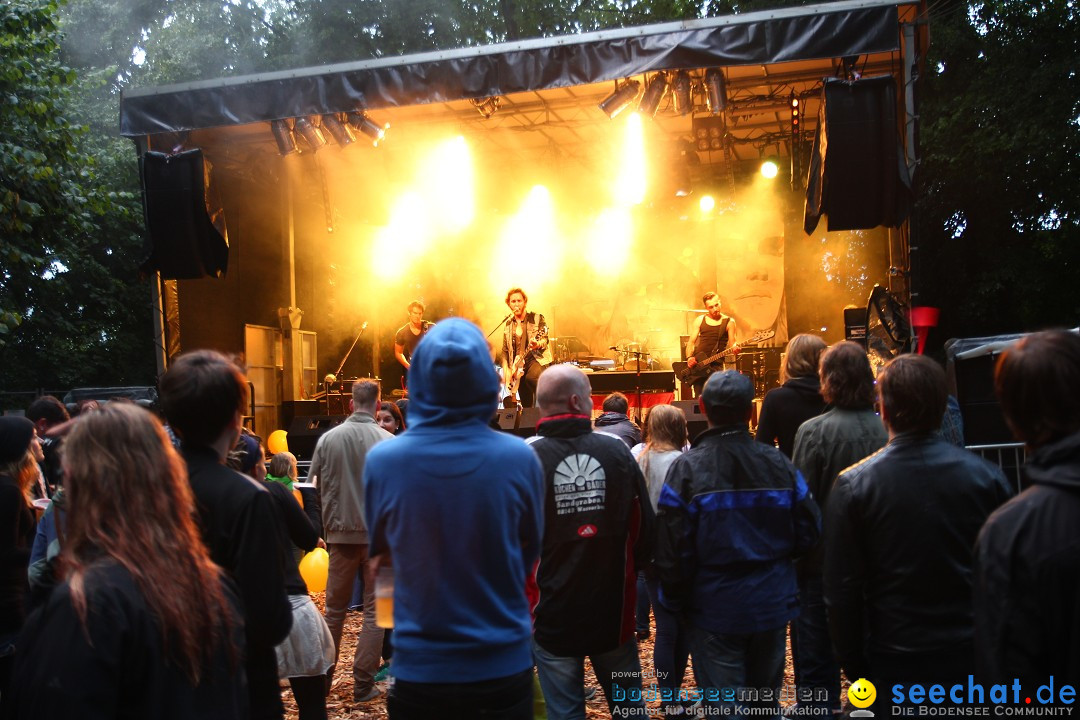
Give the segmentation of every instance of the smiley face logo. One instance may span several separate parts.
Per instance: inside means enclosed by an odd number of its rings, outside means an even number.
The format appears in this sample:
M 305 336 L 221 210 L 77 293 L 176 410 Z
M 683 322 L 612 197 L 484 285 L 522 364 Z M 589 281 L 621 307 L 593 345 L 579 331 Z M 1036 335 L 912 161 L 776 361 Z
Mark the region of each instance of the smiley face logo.
M 848 687 L 848 697 L 851 704 L 858 708 L 866 708 L 873 704 L 876 698 L 876 688 L 870 681 L 864 678 L 860 678 Z

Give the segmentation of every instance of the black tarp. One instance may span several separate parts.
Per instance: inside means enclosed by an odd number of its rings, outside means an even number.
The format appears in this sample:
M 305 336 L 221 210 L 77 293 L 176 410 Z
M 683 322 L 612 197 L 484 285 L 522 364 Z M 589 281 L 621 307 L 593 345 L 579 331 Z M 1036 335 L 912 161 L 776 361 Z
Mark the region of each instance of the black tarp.
M 332 112 L 405 106 L 502 95 L 608 81 L 659 70 L 773 63 L 898 51 L 897 3 L 882 6 L 834 8 L 824 5 L 690 21 L 368 61 L 126 92 L 121 102 L 121 133 L 128 137 L 248 123 Z

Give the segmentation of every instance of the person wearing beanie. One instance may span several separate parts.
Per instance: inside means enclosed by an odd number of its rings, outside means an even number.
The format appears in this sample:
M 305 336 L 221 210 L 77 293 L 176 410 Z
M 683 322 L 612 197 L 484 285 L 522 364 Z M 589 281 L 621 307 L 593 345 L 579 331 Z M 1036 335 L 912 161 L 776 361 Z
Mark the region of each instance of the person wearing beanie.
M 4 529 L 0 536 L 0 716 L 5 716 L 4 705 L 9 695 L 9 684 L 16 647 L 15 643 L 26 616 L 26 602 L 29 591 L 27 571 L 36 525 L 30 498 L 31 488 L 37 477 L 37 467 L 34 449 L 38 443 L 33 422 L 23 417 L 0 417 L 0 528 Z
M 539 556 L 543 517 L 543 480 L 539 461 L 523 441 L 487 426 L 498 405 L 499 382 L 484 333 L 468 321 L 451 317 L 428 331 L 411 357 L 409 432 L 369 450 L 364 470 L 365 511 L 371 552 L 379 564 L 394 565 L 394 643 L 388 706 L 390 720 L 476 718 L 532 719 L 531 621 L 525 583 Z
M 778 449 L 753 440 L 748 431 L 754 391 L 752 380 L 732 369 L 710 375 L 700 400 L 710 427 L 695 439 L 690 450 L 673 461 L 658 502 L 655 566 L 661 582 L 661 602 L 688 621 L 694 668 L 700 687 L 734 689 L 733 695 L 705 699 L 710 712 L 727 715 L 747 709 L 753 714 L 779 715 L 777 697 L 759 697 L 756 689 L 781 687 L 783 680 L 787 623 L 799 613 L 794 559 L 811 548 L 820 535 L 820 513 L 801 474 Z

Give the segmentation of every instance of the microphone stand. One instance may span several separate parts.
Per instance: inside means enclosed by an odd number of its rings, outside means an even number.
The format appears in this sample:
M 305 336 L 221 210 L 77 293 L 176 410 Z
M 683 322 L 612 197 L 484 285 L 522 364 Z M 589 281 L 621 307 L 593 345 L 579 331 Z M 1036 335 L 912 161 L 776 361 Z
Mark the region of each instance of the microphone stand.
M 641 375 L 641 360 L 642 356 L 648 357 L 650 354 L 639 351 L 626 350 L 620 349 L 616 346 L 612 346 L 610 349 L 630 355 L 635 356 L 635 364 L 636 368 L 635 377 L 635 393 L 637 401 L 637 420 L 639 424 L 642 422 L 643 413 L 642 400 Z
M 366 330 L 369 322 L 365 321 L 349 349 L 346 353 L 334 374 L 334 382 L 337 382 L 339 377 L 343 370 L 344 366 L 352 352 L 355 348 L 360 338 Z M 327 393 L 327 415 L 330 416 L 329 397 L 329 390 Z
M 490 338 L 491 335 L 508 320 L 513 316 L 513 313 L 511 312 L 504 317 L 489 333 L 487 333 L 486 337 Z

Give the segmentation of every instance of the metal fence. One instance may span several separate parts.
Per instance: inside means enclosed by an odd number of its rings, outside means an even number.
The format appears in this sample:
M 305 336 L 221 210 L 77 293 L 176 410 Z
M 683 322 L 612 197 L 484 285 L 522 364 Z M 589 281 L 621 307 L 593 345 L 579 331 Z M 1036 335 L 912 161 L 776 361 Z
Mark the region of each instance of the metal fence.
M 1026 459 L 1026 451 L 1024 443 L 1004 443 L 1000 444 L 972 445 L 966 446 L 966 448 L 1001 468 L 1017 493 L 1023 490 L 1021 470 Z

